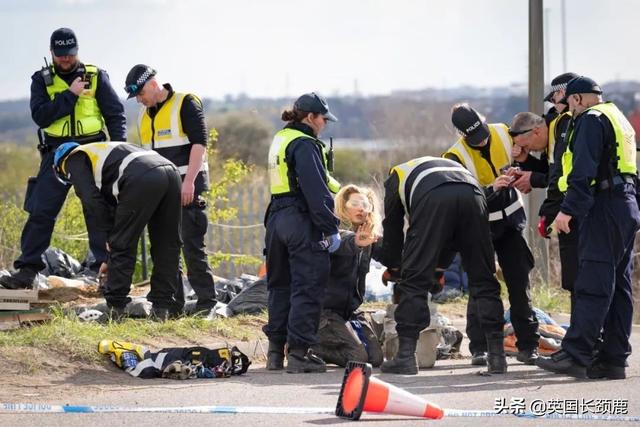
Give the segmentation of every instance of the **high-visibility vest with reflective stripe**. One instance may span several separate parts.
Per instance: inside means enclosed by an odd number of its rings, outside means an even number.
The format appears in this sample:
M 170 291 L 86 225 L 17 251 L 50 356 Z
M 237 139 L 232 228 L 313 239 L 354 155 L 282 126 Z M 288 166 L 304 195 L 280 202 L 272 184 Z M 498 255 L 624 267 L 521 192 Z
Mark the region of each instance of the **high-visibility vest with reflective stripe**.
M 85 64 L 85 72 L 90 78 L 89 88 L 83 90 L 78 97 L 74 106 L 73 123 L 71 115 L 67 115 L 56 120 L 44 129 L 45 134 L 55 137 L 87 136 L 96 134 L 104 129 L 105 123 L 95 97 L 98 81 L 97 75 L 99 70 L 96 66 Z M 71 87 L 61 78 L 57 74 L 53 74 L 53 84 L 46 87 L 47 93 L 52 101 L 58 95 Z
M 270 190 L 272 195 L 280 195 L 292 193 L 297 189 L 292 189 L 289 180 L 289 167 L 286 158 L 286 150 L 289 144 L 298 138 L 302 137 L 312 139 L 322 153 L 321 157 L 325 172 L 327 188 L 334 194 L 338 192 L 340 188 L 340 184 L 329 172 L 327 168 L 328 161 L 327 157 L 328 155 L 324 144 L 315 138 L 295 129 L 285 128 L 276 133 L 270 147 L 268 157 L 268 169 L 270 181 Z
M 118 174 L 113 183 L 104 183 L 103 178 L 103 173 L 106 161 L 112 151 L 118 147 L 131 144 L 123 142 L 99 142 L 81 145 L 72 150 L 69 154 L 63 161 L 61 165 L 61 170 L 66 173 L 65 167 L 67 159 L 76 152 L 84 152 L 88 157 L 91 164 L 95 183 L 98 190 L 102 191 L 104 185 L 111 185 L 111 188 L 104 188 L 108 191 L 117 199 L 119 195 L 119 181 L 128 165 L 137 157 L 149 155 L 158 155 L 151 151 L 135 151 L 125 154 L 120 161 Z
M 496 177 L 490 165 L 485 158 L 482 157 L 480 150 L 472 148 L 467 144 L 464 138 L 460 138 L 445 154 L 449 153 L 454 154 L 479 182 L 481 186 L 487 186 L 491 184 L 495 181 Z M 510 165 L 512 161 L 512 156 L 511 151 L 513 144 L 512 140 L 508 133 L 508 127 L 503 124 L 488 124 L 490 135 L 490 153 L 491 161 L 497 173 L 504 167 Z
M 617 172 L 621 174 L 635 175 L 637 173 L 635 131 L 624 114 L 618 108 L 615 104 L 608 102 L 595 105 L 586 110 L 581 114 L 592 114 L 596 115 L 603 114 L 608 118 L 614 131 L 615 137 L 617 162 Z M 568 188 L 568 177 L 571 172 L 573 164 L 573 155 L 571 149 L 572 141 L 575 134 L 572 130 L 568 137 L 568 143 L 565 151 L 562 156 L 562 166 L 563 174 L 558 183 L 559 191 L 566 192 Z M 591 184 L 595 184 L 595 179 Z
M 180 93 L 174 92 L 164 103 L 153 118 L 148 113 L 148 109 L 143 106 L 140 110 L 138 118 L 138 129 L 140 141 L 143 148 L 150 150 L 161 150 L 165 148 L 185 146 L 190 145 L 190 141 L 183 129 L 180 112 L 185 98 L 188 94 L 201 103 L 199 98 L 192 94 Z M 181 175 L 185 175 L 188 168 L 188 164 L 176 164 Z M 208 171 L 208 167 L 206 154 L 200 171 Z
M 559 114 L 549 123 L 548 132 L 548 137 L 547 160 L 550 165 L 554 163 L 554 152 L 557 141 L 556 140 L 556 130 L 558 123 L 566 117 L 571 115 L 570 111 L 566 111 Z
M 400 199 L 406 214 L 409 215 L 412 198 L 416 188 L 421 181 L 429 175 L 435 172 L 458 172 L 470 176 L 468 182 L 475 182 L 471 174 L 467 169 L 456 163 L 446 160 L 452 165 L 442 166 L 444 165 L 428 167 L 420 172 L 413 181 L 410 190 L 406 187 L 408 179 L 412 172 L 421 165 L 428 162 L 441 161 L 437 163 L 442 163 L 443 159 L 437 157 L 425 156 L 424 157 L 413 159 L 401 164 L 394 166 L 390 171 L 391 175 L 394 171 L 398 177 L 398 190 Z M 407 198 L 407 190 L 409 194 Z M 466 182 L 462 180 L 459 182 Z

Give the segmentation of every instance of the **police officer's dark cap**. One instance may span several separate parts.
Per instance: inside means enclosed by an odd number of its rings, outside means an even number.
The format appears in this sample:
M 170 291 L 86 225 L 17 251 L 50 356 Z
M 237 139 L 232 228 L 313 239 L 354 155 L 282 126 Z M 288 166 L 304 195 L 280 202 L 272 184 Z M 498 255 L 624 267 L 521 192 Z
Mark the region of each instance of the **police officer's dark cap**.
M 570 95 L 591 93 L 596 94 L 602 94 L 602 90 L 600 86 L 592 79 L 588 77 L 583 76 L 579 76 L 571 80 L 567 85 L 565 93 L 565 99 L 569 97 Z
M 452 115 L 452 122 L 456 129 L 461 133 L 468 145 L 472 146 L 476 146 L 489 137 L 489 128 L 485 121 L 480 116 L 476 110 L 465 104 L 463 104 L 454 108 Z
M 321 95 L 312 92 L 301 95 L 295 102 L 293 108 L 296 111 L 315 113 L 322 114 L 324 118 L 330 121 L 337 122 L 338 120 L 329 110 L 327 102 Z
M 52 33 L 50 40 L 50 48 L 55 56 L 73 56 L 77 55 L 78 49 L 78 43 L 74 31 L 68 28 L 59 28 Z
M 140 92 L 147 81 L 148 81 L 156 75 L 156 70 L 155 70 L 148 66 L 143 64 L 137 64 L 130 70 L 126 77 L 125 84 L 125 90 L 128 94 L 127 100 L 134 97 Z
M 566 89 L 568 83 L 573 79 L 580 76 L 577 74 L 572 72 L 568 72 L 557 76 L 551 81 L 551 86 L 550 91 L 545 97 L 543 101 L 552 102 L 553 94 L 557 91 L 562 89 Z

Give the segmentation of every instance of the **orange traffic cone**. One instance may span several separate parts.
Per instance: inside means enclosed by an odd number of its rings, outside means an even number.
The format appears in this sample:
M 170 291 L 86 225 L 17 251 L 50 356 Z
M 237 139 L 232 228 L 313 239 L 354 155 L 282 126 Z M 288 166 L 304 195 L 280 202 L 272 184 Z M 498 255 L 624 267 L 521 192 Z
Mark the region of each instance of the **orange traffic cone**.
M 443 410 L 438 406 L 433 404 L 418 396 L 371 376 L 371 364 L 356 362 L 348 362 L 336 408 L 336 415 L 340 417 L 355 420 L 359 419 L 363 411 L 420 417 L 434 419 L 441 419 L 444 415 Z

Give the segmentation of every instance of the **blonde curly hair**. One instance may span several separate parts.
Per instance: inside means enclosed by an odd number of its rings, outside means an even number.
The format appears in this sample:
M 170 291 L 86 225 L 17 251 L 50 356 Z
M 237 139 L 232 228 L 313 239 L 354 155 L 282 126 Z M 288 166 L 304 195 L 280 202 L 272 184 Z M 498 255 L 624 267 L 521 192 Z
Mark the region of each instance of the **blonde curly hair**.
M 358 186 L 353 184 L 349 184 L 342 187 L 336 195 L 335 198 L 335 213 L 341 223 L 341 228 L 355 231 L 358 228 L 351 223 L 347 210 L 346 204 L 352 194 L 362 194 L 367 198 L 372 207 L 372 211 L 368 213 L 367 222 L 374 224 L 374 232 L 381 234 L 382 227 L 381 226 L 380 204 L 379 199 L 375 192 L 371 188 Z

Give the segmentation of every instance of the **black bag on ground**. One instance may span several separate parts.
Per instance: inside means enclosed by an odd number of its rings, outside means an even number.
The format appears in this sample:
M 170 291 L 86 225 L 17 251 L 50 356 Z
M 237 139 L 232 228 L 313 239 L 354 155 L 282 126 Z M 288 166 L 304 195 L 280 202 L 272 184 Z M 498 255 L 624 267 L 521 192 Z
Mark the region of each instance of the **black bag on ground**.
M 232 315 L 243 314 L 257 314 L 267 309 L 268 299 L 268 295 L 266 279 L 262 278 L 248 285 L 235 297 L 228 303 L 227 308 L 231 311 Z
M 61 249 L 50 247 L 43 253 L 42 258 L 46 268 L 40 272 L 46 276 L 53 275 L 66 278 L 72 278 L 80 272 L 82 268 L 80 263 L 68 254 L 61 250 Z

